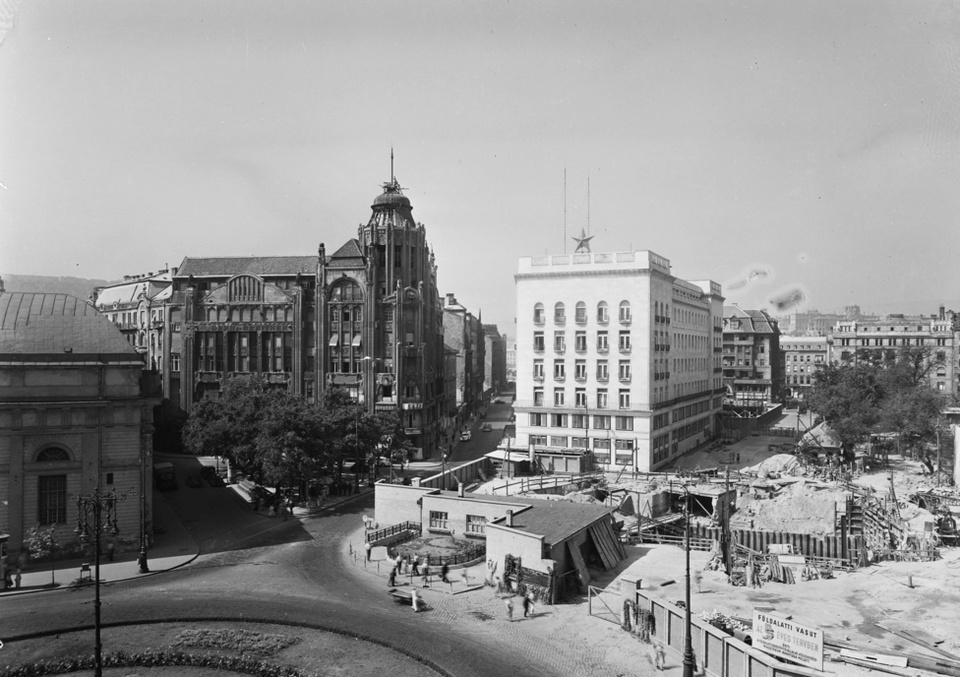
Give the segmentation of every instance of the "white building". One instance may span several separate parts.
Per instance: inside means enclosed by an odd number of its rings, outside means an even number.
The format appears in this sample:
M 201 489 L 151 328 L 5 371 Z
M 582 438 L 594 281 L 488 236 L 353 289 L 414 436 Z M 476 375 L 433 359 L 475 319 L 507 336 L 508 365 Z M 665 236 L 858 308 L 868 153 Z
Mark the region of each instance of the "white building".
M 529 449 L 533 461 L 563 453 L 592 452 L 596 467 L 650 471 L 714 436 L 716 414 L 721 408 L 722 295 L 719 283 L 708 281 L 689 282 L 672 276 L 668 259 L 649 251 L 521 257 L 516 281 L 517 291 L 516 389 L 517 443 Z

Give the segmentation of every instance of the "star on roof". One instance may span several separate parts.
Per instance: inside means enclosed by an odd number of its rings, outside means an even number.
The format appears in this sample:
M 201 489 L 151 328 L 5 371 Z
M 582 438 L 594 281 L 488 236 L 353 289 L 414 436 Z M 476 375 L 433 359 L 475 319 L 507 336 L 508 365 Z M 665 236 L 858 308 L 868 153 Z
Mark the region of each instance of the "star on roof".
M 586 236 L 585 231 L 581 228 L 581 236 L 577 237 L 575 236 L 571 238 L 577 242 L 575 253 L 585 252 L 586 254 L 591 252 L 589 242 L 595 236 Z

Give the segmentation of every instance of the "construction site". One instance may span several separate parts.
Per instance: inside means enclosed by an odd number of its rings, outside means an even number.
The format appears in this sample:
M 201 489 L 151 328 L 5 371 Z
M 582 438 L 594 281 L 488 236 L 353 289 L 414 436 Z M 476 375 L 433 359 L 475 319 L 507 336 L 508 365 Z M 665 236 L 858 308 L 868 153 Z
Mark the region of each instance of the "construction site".
M 666 473 L 598 473 L 547 491 L 532 478 L 494 479 L 475 489 L 480 493 L 602 503 L 612 508 L 626 556 L 615 568 L 602 567 L 595 559 L 581 584 L 604 603 L 611 621 L 621 608 L 619 623 L 645 641 L 660 641 L 678 650 L 674 622 L 682 622 L 686 584 L 692 588 L 691 611 L 699 626 L 693 630 L 699 654 L 714 653 L 702 660 L 708 674 L 836 675 L 960 675 L 960 596 L 954 581 L 960 573 L 960 550 L 956 525 L 960 515 L 960 496 L 949 476 L 951 462 L 941 458 L 944 472 L 933 473 L 928 462 L 880 445 L 858 449 L 855 464 L 840 465 L 828 445 L 829 431 L 806 429 L 785 418 L 782 423 L 681 457 Z M 800 660 L 731 668 L 727 651 L 709 650 L 714 627 L 741 649 L 747 662 L 753 651 L 756 614 L 769 613 L 822 633 L 821 663 L 810 665 Z M 684 568 L 688 542 L 691 575 L 688 582 Z M 723 654 L 724 667 L 718 667 L 717 654 Z

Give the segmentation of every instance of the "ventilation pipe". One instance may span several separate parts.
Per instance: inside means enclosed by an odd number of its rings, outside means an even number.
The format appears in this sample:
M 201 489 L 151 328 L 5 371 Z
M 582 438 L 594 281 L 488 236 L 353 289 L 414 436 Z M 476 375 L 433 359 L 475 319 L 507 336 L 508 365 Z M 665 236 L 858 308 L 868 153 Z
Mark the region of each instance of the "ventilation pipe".
M 507 510 L 506 513 L 506 519 L 505 517 L 506 522 L 506 526 L 511 527 L 513 527 L 513 510 Z

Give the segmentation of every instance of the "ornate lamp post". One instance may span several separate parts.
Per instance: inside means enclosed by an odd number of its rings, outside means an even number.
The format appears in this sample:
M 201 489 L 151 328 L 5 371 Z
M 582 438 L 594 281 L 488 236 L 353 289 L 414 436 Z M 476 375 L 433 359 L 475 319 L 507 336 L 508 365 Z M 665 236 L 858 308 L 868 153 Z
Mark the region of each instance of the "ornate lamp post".
M 78 520 L 75 532 L 83 544 L 87 543 L 92 533 L 95 550 L 95 566 L 94 575 L 95 597 L 94 605 L 95 613 L 95 677 L 102 677 L 101 611 L 100 590 L 100 556 L 101 534 L 108 529 L 113 537 L 119 533 L 116 511 L 117 503 L 126 499 L 127 494 L 117 494 L 115 488 L 102 494 L 98 485 L 90 496 L 81 495 L 77 497 Z
M 683 668 L 682 677 L 694 677 L 695 661 L 692 646 L 691 588 L 690 565 L 690 494 L 686 485 L 681 484 L 685 494 L 685 598 L 685 626 L 683 659 L 682 664 Z

